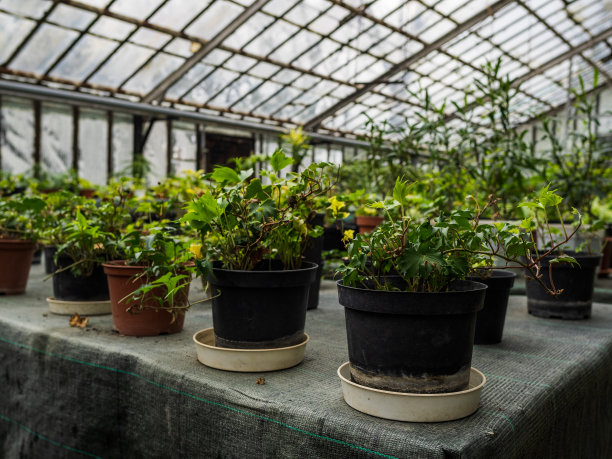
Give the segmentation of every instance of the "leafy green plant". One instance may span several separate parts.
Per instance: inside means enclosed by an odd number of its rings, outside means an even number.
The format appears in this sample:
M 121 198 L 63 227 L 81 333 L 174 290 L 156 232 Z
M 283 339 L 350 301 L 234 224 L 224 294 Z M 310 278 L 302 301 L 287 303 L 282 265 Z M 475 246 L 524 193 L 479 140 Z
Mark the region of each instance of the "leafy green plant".
M 280 171 L 293 163 L 293 159 L 284 154 L 281 150 L 277 150 L 270 160 L 271 171 L 262 171 L 262 178 L 250 178 L 252 170 L 238 172 L 226 167 L 218 167 L 208 176 L 216 185 L 189 204 L 182 220 L 199 233 L 201 245 L 200 257 L 196 257 L 196 264 L 200 273 L 206 276 L 211 272 L 213 260 L 220 262 L 224 268 L 235 270 L 252 270 L 262 259 L 278 257 L 286 270 L 300 267 L 302 254 L 308 237 L 312 235 L 313 226 L 308 224 L 308 216 L 315 197 L 324 194 L 329 185 L 328 179 L 322 171 L 327 164 L 313 164 L 300 173 L 290 173 L 283 177 L 279 176 Z
M 288 133 L 280 135 L 281 144 L 281 148 L 289 153 L 292 160 L 292 172 L 298 172 L 303 161 L 309 152 L 311 147 L 309 144 L 309 137 L 304 134 L 301 126 L 295 129 L 291 129 Z
M 553 243 L 549 249 L 539 253 L 531 233 L 537 222 L 537 216 L 528 217 L 518 226 L 507 223 L 481 224 L 479 219 L 494 202 L 489 200 L 481 209 L 476 202 L 476 209 L 457 209 L 450 212 L 440 212 L 425 219 L 412 219 L 406 212 L 413 185 L 397 178 L 391 202 L 379 202 L 372 205 L 384 210 L 389 218 L 370 234 L 360 234 L 347 244 L 349 262 L 338 269 L 345 285 L 384 290 L 397 290 L 397 284 L 388 277 L 391 273 L 398 275 L 403 280 L 406 291 L 438 292 L 450 289 L 454 281 L 464 279 L 471 271 L 490 269 L 495 259 L 503 260 L 505 264 L 502 268 L 524 268 L 543 285 L 540 279 L 541 259 L 553 253 L 569 240 L 575 232 L 567 234 L 563 241 Z M 557 209 L 562 199 L 546 187 L 537 198 L 524 204 L 528 209 L 545 211 L 550 207 Z M 552 262 L 576 262 L 570 257 L 561 255 Z M 399 218 L 393 219 L 389 213 L 393 208 L 398 210 Z M 553 285 L 549 292 L 556 295 L 562 292 Z
M 145 283 L 121 301 L 132 302 L 127 311 L 132 312 L 149 307 L 148 302 L 152 300 L 157 301 L 159 308 L 168 310 L 175 316 L 178 311 L 188 309 L 190 305 L 186 296 L 186 289 L 190 282 L 194 268 L 191 258 L 194 249 L 192 240 L 173 227 L 151 225 L 147 225 L 144 229 L 129 231 L 118 240 L 118 249 L 124 258 L 126 265 L 145 267 L 138 278 L 145 278 Z
M 0 197 L 0 239 L 26 239 L 36 241 L 39 239 L 43 223 L 42 212 L 46 205 L 44 200 L 38 197 L 18 193 L 10 196 Z

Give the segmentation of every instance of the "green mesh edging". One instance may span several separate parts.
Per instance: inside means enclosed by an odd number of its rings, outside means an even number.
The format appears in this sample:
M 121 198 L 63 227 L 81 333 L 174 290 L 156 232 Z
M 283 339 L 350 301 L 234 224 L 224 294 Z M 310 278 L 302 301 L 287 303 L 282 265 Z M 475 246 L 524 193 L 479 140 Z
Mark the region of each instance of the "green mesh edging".
M 102 459 L 101 457 L 89 452 L 85 451 L 69 446 L 46 437 L 43 435 L 31 429 L 25 425 L 19 422 L 4 415 L 0 414 L 0 419 L 4 420 L 35 436 L 40 439 L 49 443 L 55 446 L 63 448 L 69 451 L 81 454 L 90 457 L 97 459 Z
M 221 408 L 257 419 L 273 423 L 293 431 L 315 438 L 338 444 L 369 453 L 381 457 L 392 459 L 399 459 L 394 456 L 389 455 L 360 446 L 341 440 L 317 434 L 298 428 L 277 420 L 245 411 L 234 407 L 193 395 L 165 385 L 156 382 L 133 372 L 81 360 L 39 349 L 0 337 L 0 341 L 18 347 L 42 354 L 95 368 L 106 370 L 135 377 L 147 383 L 159 388 L 178 394 Z M 53 444 L 67 448 L 69 447 L 45 438 L 43 438 Z M 75 451 L 94 457 L 99 457 L 89 453 L 78 450 Z M 36 433 L 23 426 L 24 429 L 36 435 Z

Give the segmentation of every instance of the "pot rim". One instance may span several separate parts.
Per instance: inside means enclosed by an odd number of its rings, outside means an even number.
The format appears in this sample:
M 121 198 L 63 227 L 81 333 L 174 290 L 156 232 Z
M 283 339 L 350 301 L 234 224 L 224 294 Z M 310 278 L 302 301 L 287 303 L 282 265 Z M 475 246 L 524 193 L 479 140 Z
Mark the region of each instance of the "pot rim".
M 139 269 L 143 270 L 149 267 L 145 265 L 127 265 L 125 259 L 121 260 L 113 260 L 101 263 L 103 267 L 123 269 L 127 270 L 130 269 Z M 194 267 L 196 263 L 190 262 L 182 265 L 186 267 Z

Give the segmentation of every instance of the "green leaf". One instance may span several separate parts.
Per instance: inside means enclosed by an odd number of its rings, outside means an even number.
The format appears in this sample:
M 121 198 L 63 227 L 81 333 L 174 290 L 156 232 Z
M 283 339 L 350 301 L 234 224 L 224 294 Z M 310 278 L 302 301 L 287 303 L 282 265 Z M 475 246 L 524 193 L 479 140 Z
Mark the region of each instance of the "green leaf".
M 226 184 L 235 184 L 241 181 L 240 177 L 238 175 L 233 169 L 223 166 L 221 167 L 217 166 L 211 176 L 212 179 L 219 183 Z
M 567 255 L 564 255 L 557 257 L 549 261 L 550 264 L 566 263 L 579 266 L 580 268 L 580 265 L 575 258 Z
M 276 150 L 272 156 L 269 163 L 275 172 L 279 172 L 279 171 L 293 163 L 293 159 L 289 157 L 281 150 Z

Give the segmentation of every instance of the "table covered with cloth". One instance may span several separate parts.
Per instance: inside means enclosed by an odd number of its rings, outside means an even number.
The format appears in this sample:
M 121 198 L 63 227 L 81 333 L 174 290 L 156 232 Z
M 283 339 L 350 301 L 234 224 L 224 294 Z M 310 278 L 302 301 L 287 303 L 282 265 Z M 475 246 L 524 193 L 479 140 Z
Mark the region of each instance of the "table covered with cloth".
M 67 316 L 50 315 L 45 298 L 51 294 L 51 281 L 43 282 L 42 268 L 34 266 L 26 295 L 0 297 L 0 458 L 99 457 L 103 458 L 292 457 L 320 457 L 509 458 L 612 457 L 612 305 L 595 303 L 591 320 L 569 321 L 539 319 L 527 315 L 525 297 L 511 296 L 503 343 L 496 345 L 476 345 L 472 364 L 488 377 L 477 413 L 464 419 L 440 423 L 403 423 L 376 418 L 354 410 L 344 402 L 337 368 L 348 360 L 343 309 L 338 303 L 335 283 L 323 281 L 319 307 L 307 313 L 306 331 L 310 336 L 304 361 L 293 369 L 264 373 L 235 373 L 211 369 L 198 362 L 192 336 L 196 331 L 213 326 L 209 304 L 195 305 L 187 314 L 184 330 L 179 334 L 145 338 L 125 337 L 113 332 L 111 316 L 91 316 L 85 329 L 69 327 Z M 192 300 L 200 295 L 193 288 Z

